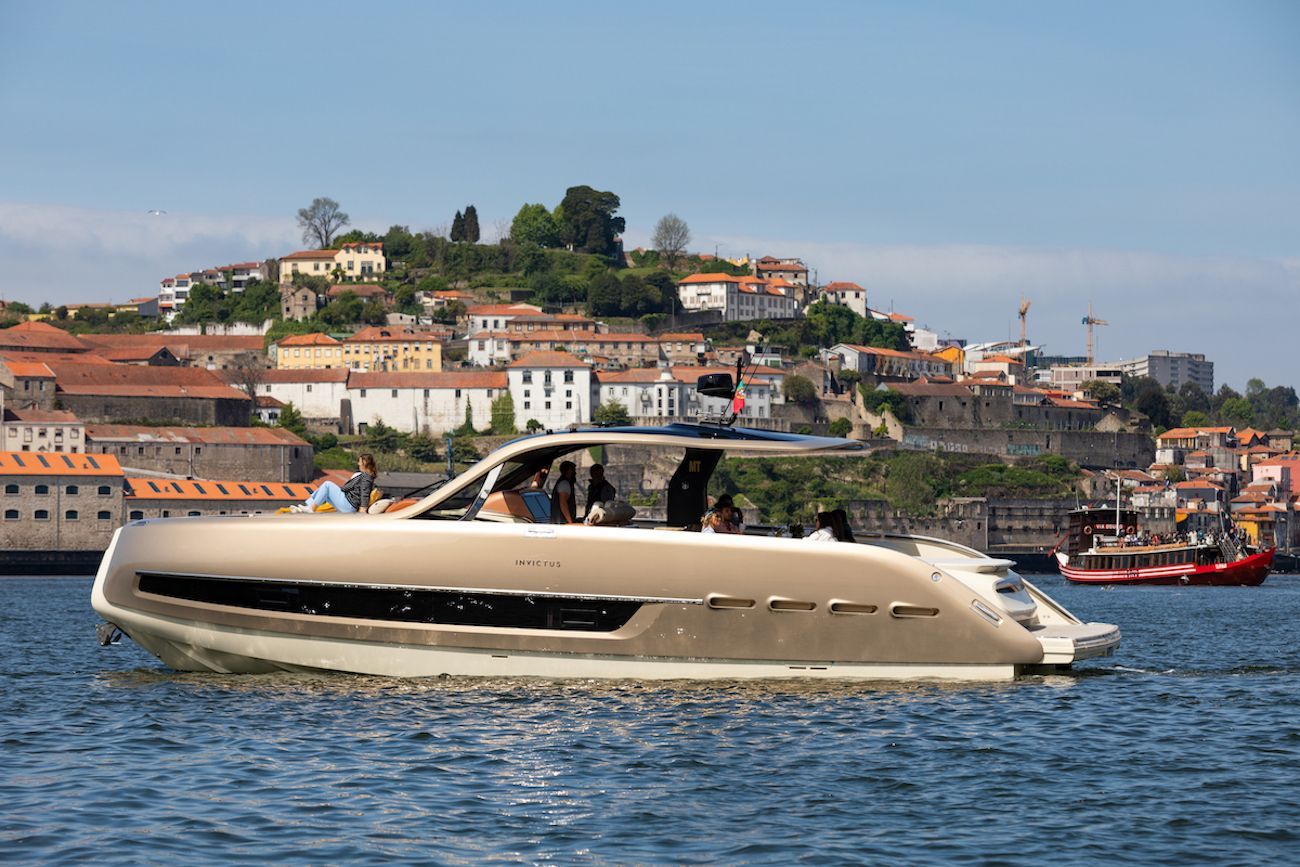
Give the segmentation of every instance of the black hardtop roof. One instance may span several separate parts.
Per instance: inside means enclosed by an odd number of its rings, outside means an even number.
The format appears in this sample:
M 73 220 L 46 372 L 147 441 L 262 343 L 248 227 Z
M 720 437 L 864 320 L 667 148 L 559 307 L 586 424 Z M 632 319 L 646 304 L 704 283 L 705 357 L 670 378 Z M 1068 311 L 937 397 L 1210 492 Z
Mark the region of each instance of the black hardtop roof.
M 600 426 L 596 425 L 580 426 L 530 435 L 543 436 L 550 434 L 577 433 L 608 434 L 631 434 L 706 440 L 723 440 L 739 442 L 778 442 L 803 443 L 825 447 L 838 446 L 861 446 L 859 442 L 842 438 L 818 436 L 748 428 L 706 424 L 673 423 L 662 426 Z M 522 437 L 518 440 L 528 439 L 532 437 Z

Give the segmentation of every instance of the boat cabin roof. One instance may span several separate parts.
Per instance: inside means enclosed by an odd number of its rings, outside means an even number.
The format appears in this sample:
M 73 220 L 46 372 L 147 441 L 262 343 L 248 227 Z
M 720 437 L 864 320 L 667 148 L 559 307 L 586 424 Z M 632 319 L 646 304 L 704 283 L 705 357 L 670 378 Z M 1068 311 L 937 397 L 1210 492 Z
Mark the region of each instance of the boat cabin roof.
M 419 502 L 390 516 L 405 519 L 460 506 L 476 496 L 482 499 L 494 492 L 514 489 L 526 483 L 538 470 L 571 453 L 594 446 L 642 446 L 683 449 L 685 453 L 674 479 L 690 475 L 690 484 L 670 487 L 668 494 L 670 523 L 675 516 L 693 514 L 696 518 L 703 512 L 704 488 L 723 453 L 729 450 L 794 456 L 851 454 L 863 451 L 864 444 L 854 440 L 704 424 L 675 424 L 658 427 L 627 426 L 613 427 L 593 426 L 521 437 L 503 445 L 458 476 L 429 490 Z

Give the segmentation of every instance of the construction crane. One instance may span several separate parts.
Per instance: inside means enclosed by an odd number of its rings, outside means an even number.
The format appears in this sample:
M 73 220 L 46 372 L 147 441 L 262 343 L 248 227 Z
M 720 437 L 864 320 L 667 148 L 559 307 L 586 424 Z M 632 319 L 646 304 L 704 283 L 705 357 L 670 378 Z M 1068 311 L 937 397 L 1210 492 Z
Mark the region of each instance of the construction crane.
M 1027 312 L 1031 305 L 1031 301 L 1022 296 L 1019 309 L 1020 331 L 1020 345 L 1022 349 L 1027 345 Z
M 1087 362 L 1090 368 L 1094 365 L 1094 326 L 1106 326 L 1110 324 L 1105 320 L 1094 317 L 1092 314 L 1091 302 L 1089 302 L 1087 315 L 1083 318 L 1082 323 L 1087 326 Z

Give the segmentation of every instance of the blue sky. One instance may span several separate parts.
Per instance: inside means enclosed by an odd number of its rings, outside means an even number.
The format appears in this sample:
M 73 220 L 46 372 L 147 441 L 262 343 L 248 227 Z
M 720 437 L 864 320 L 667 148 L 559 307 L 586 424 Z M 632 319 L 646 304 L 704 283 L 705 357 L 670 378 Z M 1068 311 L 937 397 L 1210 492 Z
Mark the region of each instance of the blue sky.
M 697 250 L 803 256 L 823 279 L 853 279 L 868 288 L 874 306 L 896 308 L 943 332 L 974 340 L 1007 337 L 1021 293 L 1031 297 L 1030 334 L 1056 352 L 1082 352 L 1086 302 L 1112 323 L 1099 337 L 1102 356 L 1129 356 L 1154 348 L 1205 352 L 1218 364 L 1217 379 L 1240 387 L 1248 375 L 1290 384 L 1298 380 L 1289 345 L 1300 276 L 1300 4 L 1281 2 L 1193 3 L 740 3 L 572 4 L 24 3 L 0 2 L 0 261 L 0 292 L 14 300 L 88 301 L 148 294 L 162 276 L 203 266 L 283 254 L 299 243 L 292 214 L 316 195 L 337 198 L 361 228 L 445 226 L 456 209 L 473 201 L 488 235 L 525 202 L 557 203 L 568 185 L 585 183 L 620 194 L 631 244 L 644 243 L 657 217 L 672 210 L 691 224 Z

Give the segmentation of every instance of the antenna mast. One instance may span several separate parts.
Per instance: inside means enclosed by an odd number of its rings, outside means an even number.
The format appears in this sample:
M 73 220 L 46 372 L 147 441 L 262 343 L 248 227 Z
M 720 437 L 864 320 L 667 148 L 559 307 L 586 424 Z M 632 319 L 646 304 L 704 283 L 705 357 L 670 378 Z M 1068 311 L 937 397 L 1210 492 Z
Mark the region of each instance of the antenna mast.
M 1020 346 L 1022 349 L 1027 346 L 1027 312 L 1031 305 L 1031 300 L 1027 299 L 1022 296 L 1019 309 L 1020 331 Z

